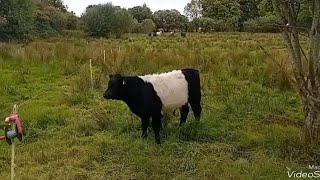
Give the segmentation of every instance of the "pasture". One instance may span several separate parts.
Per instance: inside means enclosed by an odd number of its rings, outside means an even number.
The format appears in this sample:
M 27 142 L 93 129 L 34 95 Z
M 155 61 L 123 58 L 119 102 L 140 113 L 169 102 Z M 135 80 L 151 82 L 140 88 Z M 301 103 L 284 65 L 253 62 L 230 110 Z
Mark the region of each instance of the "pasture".
M 136 35 L 119 39 L 92 39 L 88 40 L 81 38 L 57 38 L 37 41 L 27 44 L 0 44 L 0 119 L 4 119 L 11 111 L 14 103 L 20 104 L 19 111 L 25 132 L 24 142 L 16 144 L 16 170 L 18 179 L 150 179 L 288 179 L 287 168 L 297 171 L 308 169 L 308 165 L 320 163 L 319 149 L 305 146 L 302 131 L 303 108 L 298 94 L 290 82 L 291 73 L 287 58 L 286 49 L 279 34 L 219 33 L 212 34 L 188 34 L 188 38 L 174 37 L 151 37 Z M 163 142 L 160 146 L 155 144 L 152 129 L 146 141 L 140 139 L 140 120 L 130 112 L 127 106 L 121 102 L 104 100 L 102 96 L 108 82 L 108 75 L 116 72 L 128 75 L 137 75 L 169 71 L 186 67 L 192 67 L 200 70 L 203 95 L 203 111 L 200 123 L 196 123 L 191 113 L 184 127 L 179 128 L 179 115 L 170 115 L 166 117 L 168 123 L 162 137 Z M 0 142 L 0 179 L 8 179 L 10 175 L 10 147 L 4 142 Z M 93 91 L 91 87 L 89 65 L 90 58 L 93 63 Z M 273 58 L 267 55 L 260 49 L 261 44 Z M 104 62 L 103 50 L 107 50 Z

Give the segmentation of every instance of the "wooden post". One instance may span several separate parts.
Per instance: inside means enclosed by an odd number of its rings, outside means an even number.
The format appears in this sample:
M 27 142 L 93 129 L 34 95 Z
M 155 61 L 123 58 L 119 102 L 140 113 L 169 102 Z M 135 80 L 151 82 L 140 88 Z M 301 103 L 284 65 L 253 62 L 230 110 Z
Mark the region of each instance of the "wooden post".
M 130 51 L 132 51 L 133 45 L 133 41 L 131 41 L 130 47 Z
M 102 51 L 104 52 L 104 64 L 106 60 L 106 50 Z
M 90 71 L 91 83 L 91 87 L 93 93 L 93 76 L 92 63 L 92 59 L 90 59 Z
M 14 143 L 14 139 L 12 139 L 11 152 L 11 180 L 14 180 L 15 174 L 14 170 L 15 172 L 15 161 L 14 163 L 15 157 L 15 150 Z M 12 126 L 14 127 L 15 123 L 14 122 Z
M 15 148 L 14 139 L 12 139 L 11 150 L 11 180 L 14 180 L 15 174 Z M 13 110 L 13 112 L 11 113 L 16 114 L 18 111 L 18 106 L 16 105 L 14 105 Z M 12 129 L 13 129 L 17 128 L 14 126 L 16 126 L 15 122 L 13 123 L 12 124 Z

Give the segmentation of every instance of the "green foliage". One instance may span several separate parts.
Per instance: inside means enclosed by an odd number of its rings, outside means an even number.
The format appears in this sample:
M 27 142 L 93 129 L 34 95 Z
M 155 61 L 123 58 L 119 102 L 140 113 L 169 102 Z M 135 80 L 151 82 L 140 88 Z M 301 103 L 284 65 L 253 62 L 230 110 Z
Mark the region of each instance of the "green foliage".
M 229 23 L 222 21 L 224 20 L 217 20 L 210 18 L 201 18 L 199 21 L 200 26 L 201 28 L 201 32 L 220 32 L 234 30 L 234 29 L 229 28 L 232 27 L 232 24 L 227 24 Z
M 208 17 L 217 20 L 222 20 L 230 24 L 232 24 L 235 28 L 237 24 L 241 13 L 239 1 L 227 0 L 204 0 L 202 1 L 203 15 L 204 17 Z
M 48 37 L 54 35 L 55 33 L 51 25 L 51 21 L 50 17 L 48 13 L 43 11 L 37 11 L 36 16 L 35 14 L 34 25 L 33 29 L 36 35 L 40 37 Z
M 258 3 L 259 15 L 261 16 L 265 16 L 271 13 L 273 13 L 273 9 L 272 0 L 261 0 L 259 4 Z
M 130 29 L 132 30 L 130 32 L 134 33 L 138 33 L 147 34 L 153 32 L 156 28 L 156 26 L 152 19 L 147 19 L 143 20 L 140 24 L 136 19 L 134 19 L 132 25 Z
M 83 14 L 82 19 L 84 22 L 86 26 L 86 30 L 91 36 L 100 37 L 107 37 L 113 34 L 119 37 L 130 30 L 132 27 L 133 23 L 133 19 L 131 14 L 126 10 L 116 6 L 114 6 L 110 3 L 106 3 L 108 4 L 102 4 L 90 6 L 88 6 L 85 13 Z
M 112 26 L 111 33 L 115 34 L 117 36 L 115 37 L 120 37 L 124 35 L 125 33 L 130 32 L 131 27 L 132 28 L 133 23 L 133 19 L 132 15 L 126 10 L 124 9 L 120 9 L 116 10 L 114 15 L 113 16 L 111 21 L 113 21 Z
M 302 0 L 301 2 L 300 0 L 299 11 L 300 11 L 297 20 L 297 26 L 307 28 L 311 28 L 312 22 L 312 1 Z
M 200 0 L 191 0 L 191 2 L 186 5 L 184 9 L 184 12 L 188 18 L 192 20 L 197 19 L 199 19 L 201 16 L 202 10 L 202 6 Z
M 140 33 L 140 29 L 141 23 L 137 22 L 139 21 L 135 19 L 134 18 L 131 26 L 131 31 L 129 32 L 134 33 Z
M 153 32 L 156 28 L 156 26 L 152 19 L 147 19 L 143 20 L 140 24 L 140 32 L 143 33 L 149 33 Z
M 244 29 L 244 22 L 255 18 L 259 16 L 258 11 L 259 11 L 257 6 L 258 6 L 257 2 L 254 0 L 239 0 L 240 10 L 240 15 L 238 23 L 238 29 L 239 31 L 243 31 Z
M 270 13 L 269 14 L 264 16 L 258 17 L 254 19 L 249 20 L 245 22 L 244 23 L 245 31 L 250 32 L 270 32 L 272 33 L 279 32 L 279 28 L 275 26 L 274 27 L 274 22 L 278 21 L 277 20 L 277 18 L 274 14 Z
M 34 7 L 32 2 L 28 0 L 1 0 L 0 3 L 1 4 L 0 9 L 0 32 L 1 36 L 0 37 L 0 41 L 7 41 L 16 39 L 21 40 L 26 40 L 31 38 L 32 32 L 31 33 L 32 18 Z
M 63 30 L 69 29 L 70 30 L 74 30 L 78 28 L 79 22 L 77 18 L 74 14 L 67 12 L 66 8 L 61 0 L 35 0 L 31 1 L 23 0 L 14 0 L 10 1 L 6 0 L 1 1 L 0 14 L 0 35 L 1 33 L 0 41 L 19 40 L 27 40 L 33 38 L 42 37 L 46 37 L 54 35 L 61 34 Z
M 152 17 L 152 12 L 149 7 L 148 8 L 146 4 L 143 4 L 143 6 L 136 6 L 132 8 L 129 8 L 128 10 L 133 17 L 138 20 L 139 24 L 140 23 L 144 20 L 147 19 L 151 19 Z
M 188 24 L 188 31 L 191 32 L 198 32 L 198 31 L 200 27 L 200 19 L 192 19 Z
M 162 28 L 166 31 L 168 31 L 176 29 L 184 29 L 187 27 L 188 19 L 183 14 L 182 16 L 178 10 L 158 10 L 160 11 L 156 11 L 153 15 L 153 20 L 158 28 Z
M 78 16 L 77 18 L 74 14 L 70 14 L 72 15 L 67 16 L 66 23 L 66 29 L 71 30 L 75 30 L 79 29 L 80 24 L 79 20 Z
M 67 12 L 67 8 L 64 4 L 62 0 L 43 0 L 45 1 L 49 2 L 47 3 L 54 7 L 58 9 L 62 12 Z
M 61 34 L 63 30 L 68 29 L 68 27 L 72 28 L 77 25 L 78 22 L 73 21 L 75 20 L 68 21 L 69 19 L 67 18 L 72 18 L 70 19 L 77 18 L 72 15 L 66 14 L 55 8 L 51 7 L 47 7 L 45 11 L 43 10 L 38 10 L 35 16 L 34 21 L 34 28 L 33 26 L 36 35 L 42 37 L 46 37 L 51 36 L 57 34 Z
M 62 12 L 54 10 L 53 10 L 49 12 L 50 22 L 50 24 L 53 30 L 58 31 L 56 32 L 60 32 L 65 29 L 66 29 L 67 20 L 65 16 Z

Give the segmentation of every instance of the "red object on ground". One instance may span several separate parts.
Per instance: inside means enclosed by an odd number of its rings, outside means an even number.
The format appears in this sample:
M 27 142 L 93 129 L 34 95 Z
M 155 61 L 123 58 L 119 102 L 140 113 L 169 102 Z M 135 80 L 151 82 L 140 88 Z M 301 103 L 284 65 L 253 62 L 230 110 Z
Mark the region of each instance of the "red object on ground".
M 12 114 L 4 120 L 6 121 L 4 122 L 8 123 L 15 122 L 17 127 L 18 134 L 22 134 L 22 128 L 20 119 L 18 115 L 19 114 L 14 113 L 16 114 Z

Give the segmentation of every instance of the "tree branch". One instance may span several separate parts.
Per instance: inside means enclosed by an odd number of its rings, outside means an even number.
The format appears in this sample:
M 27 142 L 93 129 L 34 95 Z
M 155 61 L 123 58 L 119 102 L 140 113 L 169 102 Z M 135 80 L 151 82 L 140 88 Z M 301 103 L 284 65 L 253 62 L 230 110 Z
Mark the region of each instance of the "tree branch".
M 313 19 L 312 26 L 310 32 L 310 38 L 309 57 L 309 75 L 313 93 L 318 94 L 319 94 L 318 89 L 319 91 L 320 84 L 319 80 L 320 72 L 319 74 L 320 69 L 319 60 L 319 35 L 318 30 L 320 15 L 320 0 L 313 0 L 313 5 L 314 3 L 313 10 Z
M 289 75 L 286 73 L 286 71 L 280 63 L 274 58 L 273 57 L 272 55 L 267 52 L 265 48 L 261 45 L 259 45 L 259 46 L 266 55 L 284 72 L 284 74 L 288 75 L 288 79 L 290 82 L 291 83 L 297 86 L 298 85 L 296 81 Z
M 278 0 L 272 0 L 273 7 L 275 11 L 280 18 L 282 25 L 287 25 L 288 22 L 290 26 L 294 26 L 291 28 L 282 28 L 282 35 L 286 44 L 288 51 L 290 61 L 291 59 L 294 74 L 297 84 L 300 90 L 300 93 L 302 97 L 305 102 L 310 93 L 308 89 L 305 77 L 303 73 L 301 58 L 300 46 L 297 29 L 295 27 L 296 23 L 293 16 L 292 17 L 292 12 L 294 8 L 294 4 L 287 0 L 288 4 L 282 4 L 282 6 Z M 282 14 L 283 10 L 279 8 L 284 8 L 288 11 L 286 15 Z M 291 30 L 294 36 L 292 40 L 290 36 L 291 32 Z

